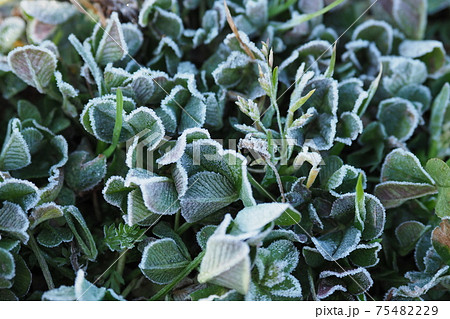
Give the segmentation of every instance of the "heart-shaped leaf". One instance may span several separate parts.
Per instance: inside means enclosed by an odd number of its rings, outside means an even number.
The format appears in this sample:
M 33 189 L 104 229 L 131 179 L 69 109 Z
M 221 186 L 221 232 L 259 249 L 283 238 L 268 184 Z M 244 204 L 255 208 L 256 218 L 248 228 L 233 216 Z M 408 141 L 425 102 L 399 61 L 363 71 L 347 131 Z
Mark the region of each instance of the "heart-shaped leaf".
M 189 263 L 191 259 L 184 255 L 173 239 L 169 238 L 164 238 L 152 242 L 145 247 L 139 267 L 146 277 L 153 282 L 160 284 L 166 284 L 171 282 Z
M 205 255 L 200 266 L 200 272 L 198 276 L 198 282 L 203 283 L 207 282 L 232 289 L 234 289 L 240 293 L 246 294 L 249 288 L 250 280 L 250 259 L 249 254 L 250 250 L 248 245 L 244 242 L 230 235 L 215 235 L 210 237 L 207 243 Z
M 15 49 L 8 54 L 8 63 L 13 73 L 26 83 L 36 88 L 40 93 L 44 93 L 55 71 L 57 62 L 55 54 L 48 49 L 31 45 L 20 47 Z

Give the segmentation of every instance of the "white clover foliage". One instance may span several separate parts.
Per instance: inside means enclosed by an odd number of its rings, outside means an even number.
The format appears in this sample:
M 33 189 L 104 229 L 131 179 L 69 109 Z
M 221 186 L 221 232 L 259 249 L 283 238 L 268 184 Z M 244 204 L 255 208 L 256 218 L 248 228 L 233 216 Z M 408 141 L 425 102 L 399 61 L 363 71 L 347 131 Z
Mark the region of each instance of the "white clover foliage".
M 21 18 L 17 17 L 9 17 L 5 19 L 0 23 L 0 53 L 5 53 L 13 47 L 15 40 L 16 42 L 25 30 L 25 22 Z
M 57 1 L 49 0 L 40 0 L 38 1 L 21 1 L 20 4 L 21 9 L 25 11 L 28 15 L 44 23 L 53 25 L 60 24 L 65 22 L 78 12 L 76 8 L 73 4 L 63 2 L 63 3 Z
M 8 63 L 12 71 L 21 79 L 26 83 L 36 88 L 40 93 L 44 93 L 51 79 L 56 68 L 57 60 L 55 54 L 50 50 L 43 47 L 39 47 L 32 45 L 28 45 L 23 47 L 19 47 L 11 51 L 8 55 Z
M 406 0 L 384 0 L 370 8 L 369 17 L 356 21 L 353 31 L 341 34 L 342 19 L 359 16 L 366 8 L 349 1 L 286 1 L 246 0 L 242 1 L 154 0 L 95 5 L 95 10 L 86 8 L 96 21 L 79 13 L 73 3 L 50 0 L 25 1 L 2 8 L 2 14 L 14 7 L 14 15 L 0 22 L 0 91 L 5 102 L 0 111 L 5 128 L 0 155 L 0 299 L 33 299 L 42 283 L 50 287 L 41 300 L 122 300 L 142 297 L 141 291 L 156 292 L 150 300 L 366 300 L 370 298 L 390 300 L 434 300 L 448 297 L 450 256 L 449 227 L 450 170 L 448 161 L 450 128 L 447 39 L 447 22 L 441 19 L 448 1 Z M 121 254 L 116 266 L 100 277 L 102 288 L 92 285 L 94 272 L 115 254 Z M 380 287 L 404 275 L 404 282 L 383 294 Z M 72 287 L 60 286 L 62 276 L 76 279 Z M 325 11 L 339 3 L 332 13 L 316 15 L 317 10 Z M 413 257 L 415 261 L 404 274 L 404 264 Z
M 98 301 L 102 300 L 117 301 L 122 301 L 126 299 L 116 293 L 111 289 L 107 289 L 103 287 L 99 288 L 89 282 L 85 278 L 86 275 L 84 271 L 80 269 L 76 275 L 74 286 L 61 286 L 58 288 L 45 292 L 42 296 L 42 300 L 55 301 Z

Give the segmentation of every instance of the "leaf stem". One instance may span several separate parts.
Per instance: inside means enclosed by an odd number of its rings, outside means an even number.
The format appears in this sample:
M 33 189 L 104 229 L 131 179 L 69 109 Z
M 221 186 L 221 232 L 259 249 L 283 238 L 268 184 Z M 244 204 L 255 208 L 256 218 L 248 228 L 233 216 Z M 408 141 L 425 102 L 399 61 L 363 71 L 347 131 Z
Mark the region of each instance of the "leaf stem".
M 206 251 L 204 250 L 176 277 L 175 277 L 173 281 L 164 287 L 157 293 L 151 298 L 148 300 L 152 301 L 156 301 L 165 296 L 182 280 L 187 276 L 199 265 L 202 260 L 204 256 Z
M 274 202 L 278 201 L 257 181 L 254 178 L 250 173 L 247 173 L 248 178 L 251 184 L 257 189 L 260 194 L 266 197 Z
M 180 210 L 178 210 L 175 216 L 174 226 L 174 230 L 177 231 L 180 225 L 179 226 L 180 222 L 180 217 L 181 213 Z
M 281 23 L 280 24 L 276 26 L 276 29 L 280 31 L 285 31 L 290 29 L 302 23 L 310 20 L 326 13 L 342 3 L 345 0 L 337 0 L 335 1 L 329 5 L 315 12 L 308 14 L 303 14 L 296 17 L 288 21 Z
M 194 224 L 190 223 L 187 222 L 183 224 L 175 231 L 180 235 L 182 234 L 186 231 Z
M 118 274 L 122 277 L 124 270 L 126 262 L 126 258 L 127 250 L 119 255 L 119 258 L 117 264 L 116 270 Z
M 312 276 L 312 272 L 310 267 L 308 267 L 307 271 L 308 275 L 308 279 L 310 288 L 311 296 L 314 301 L 318 301 L 318 300 L 315 289 L 314 281 Z
M 29 246 L 35 255 L 40 267 L 42 271 L 46 282 L 49 289 L 50 290 L 54 289 L 55 287 L 53 280 L 46 261 L 42 252 L 38 246 L 33 234 L 32 231 L 28 230 L 29 238 Z

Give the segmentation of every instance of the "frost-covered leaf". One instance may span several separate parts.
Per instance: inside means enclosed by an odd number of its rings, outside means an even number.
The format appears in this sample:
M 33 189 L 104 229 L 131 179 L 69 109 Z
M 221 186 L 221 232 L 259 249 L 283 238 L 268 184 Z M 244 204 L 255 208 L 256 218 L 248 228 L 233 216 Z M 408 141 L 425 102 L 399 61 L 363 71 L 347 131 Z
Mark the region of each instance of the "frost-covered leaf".
M 212 74 L 216 83 L 221 86 L 225 88 L 230 88 L 234 87 L 241 82 L 243 73 L 246 68 L 248 68 L 251 60 L 246 54 L 234 51 L 228 56 L 227 60 L 218 65 Z
M 31 163 L 31 156 L 29 148 L 27 142 L 21 133 L 21 122 L 17 119 L 11 119 L 8 124 L 7 133 L 0 155 L 0 170 L 6 171 L 19 169 L 25 167 Z
M 111 301 L 121 301 L 125 300 L 122 296 L 118 295 L 111 289 L 107 289 L 103 287 L 99 288 L 94 285 L 85 279 L 85 272 L 80 269 L 76 275 L 74 286 L 61 286 L 58 288 L 45 292 L 42 296 L 42 300 L 55 301 L 98 301 L 102 300 Z
M 405 40 L 400 44 L 399 48 L 399 52 L 402 56 L 415 59 L 418 59 L 424 62 L 427 66 L 429 73 L 433 73 L 439 70 L 445 63 L 445 55 L 446 53 L 443 45 L 441 42 L 434 40 L 425 40 L 421 41 Z
M 450 265 L 450 221 L 447 219 L 443 219 L 439 226 L 434 229 L 432 233 L 432 244 L 436 251 L 444 262 L 448 265 Z
M 0 248 L 0 278 L 3 279 L 9 280 L 14 278 L 15 274 L 15 268 L 14 259 L 12 254 L 6 250 L 2 248 Z
M 435 181 L 437 185 L 438 195 L 435 209 L 437 216 L 442 218 L 450 216 L 450 169 L 449 165 L 440 159 L 435 158 L 429 160 L 426 165 L 426 169 L 427 171 Z
M 380 178 L 381 182 L 390 181 L 406 182 L 417 183 L 434 184 L 433 180 L 428 173 L 424 170 L 416 156 L 410 152 L 398 148 L 389 153 L 386 157 L 381 172 L 381 176 Z
M 21 240 L 25 244 L 28 242 L 29 236 L 27 232 L 29 224 L 28 218 L 25 213 L 19 205 L 7 202 L 3 202 L 3 206 L 0 210 L 0 231 L 8 233 L 12 236 Z
M 200 266 L 200 271 L 198 277 L 198 282 L 203 283 L 207 282 L 236 290 L 242 294 L 246 294 L 249 289 L 250 279 L 250 259 L 249 254 L 250 250 L 248 245 L 244 242 L 230 235 L 214 235 L 209 238 L 207 243 L 205 255 Z
M 14 255 L 15 270 L 16 274 L 14 278 L 14 283 L 11 289 L 17 297 L 21 297 L 25 296 L 28 292 L 31 286 L 32 280 L 32 274 L 27 265 L 24 259 L 19 255 Z
M 354 251 L 350 253 L 349 258 L 350 260 L 355 266 L 369 268 L 367 267 L 372 267 L 378 264 L 379 260 L 378 253 L 382 248 L 380 243 L 376 242 L 371 244 L 362 244 L 358 245 Z
M 213 235 L 217 228 L 217 226 L 212 225 L 208 225 L 204 227 L 203 227 L 196 235 L 197 242 L 202 249 L 204 250 L 206 247 L 207 242 L 209 238 Z
M 266 248 L 260 248 L 258 252 L 256 264 L 259 274 L 259 283 L 267 287 L 272 287 L 281 283 L 285 279 L 284 277 L 294 271 L 299 261 L 299 252 L 292 242 L 285 240 L 279 240 L 272 243 Z
M 399 206 L 407 200 L 416 198 L 421 197 L 426 195 L 435 194 L 437 191 L 435 186 L 429 184 L 406 182 L 388 181 L 377 185 L 375 189 L 375 194 L 381 201 L 386 208 L 391 208 Z
M 411 137 L 419 123 L 420 115 L 414 105 L 410 101 L 399 98 L 393 98 L 382 101 L 379 105 L 377 117 L 384 126 L 388 135 L 395 136 L 400 141 L 406 141 Z
M 330 261 L 334 261 L 348 256 L 351 252 L 355 250 L 358 243 L 361 237 L 361 232 L 357 229 L 353 227 L 346 228 L 348 229 L 323 235 L 317 238 L 313 236 L 312 240 L 318 250 L 326 260 Z
M 128 49 L 128 54 L 132 56 L 136 54 L 142 45 L 144 40 L 143 34 L 142 33 L 138 27 L 134 24 L 130 23 L 126 23 L 121 25 L 122 27 L 122 31 L 125 42 Z
M 280 72 L 286 72 L 289 77 L 295 77 L 297 71 L 301 64 L 305 63 L 307 69 L 313 71 L 317 74 L 325 71 L 327 66 L 324 60 L 328 59 L 332 54 L 332 44 L 327 41 L 321 40 L 314 40 L 305 44 L 294 50 L 288 58 L 283 61 L 280 65 Z
M 154 16 L 152 21 L 152 25 L 158 32 L 160 34 L 176 39 L 180 37 L 184 29 L 182 21 L 180 17 L 176 14 L 172 12 L 156 7 Z
M 375 42 L 379 50 L 385 55 L 390 54 L 392 47 L 394 37 L 392 27 L 387 23 L 383 21 L 372 20 L 368 20 L 358 26 L 354 31 L 352 35 L 352 40 L 360 39 Z
M 31 45 L 17 48 L 11 51 L 8 55 L 8 63 L 14 74 L 26 83 L 36 88 L 40 93 L 44 93 L 55 71 L 57 62 L 55 54 L 48 49 Z
M 24 211 L 26 211 L 35 206 L 39 200 L 39 189 L 32 183 L 26 180 L 21 180 L 13 178 L 9 178 L 0 183 L 0 201 L 6 201 L 20 205 Z
M 263 227 L 279 218 L 289 207 L 289 204 L 275 203 L 266 203 L 253 206 L 247 207 L 241 210 L 236 216 L 234 220 L 234 232 L 239 233 L 251 233 L 256 231 L 260 231 Z
M 160 284 L 166 284 L 171 282 L 189 263 L 191 259 L 184 255 L 173 239 L 169 238 L 165 238 L 152 242 L 145 247 L 139 267 L 146 277 L 153 282 Z
M 63 242 L 71 242 L 74 236 L 70 229 L 66 228 L 49 226 L 49 224 L 44 224 L 36 239 L 39 244 L 45 247 L 51 248 L 59 246 Z
M 81 192 L 89 190 L 99 184 L 106 174 L 106 157 L 100 153 L 97 158 L 85 151 L 77 151 L 70 154 L 69 158 L 65 167 L 65 180 L 68 186 L 73 190 L 77 192 Z
M 96 258 L 98 253 L 95 242 L 89 229 L 83 217 L 77 207 L 73 206 L 66 206 L 63 208 L 64 216 L 68 225 L 75 237 L 83 253 L 86 255 L 89 260 L 94 261 Z
M 330 193 L 336 196 L 354 191 L 359 175 L 361 174 L 363 175 L 362 179 L 363 187 L 365 187 L 366 183 L 366 177 L 364 171 L 349 165 L 343 165 L 335 171 L 329 178 L 325 185 L 326 189 L 330 190 Z
M 46 0 L 30 1 L 25 0 L 20 2 L 20 7 L 24 10 L 26 14 L 44 23 L 54 25 L 63 23 L 70 19 L 73 15 L 77 13 L 77 9 L 71 3 L 55 1 L 51 0 L 47 1 Z
M 427 22 L 427 0 L 391 0 L 388 2 L 392 2 L 392 15 L 396 24 L 408 37 L 415 39 L 419 39 L 423 38 Z
M 25 29 L 25 22 L 21 18 L 17 17 L 8 17 L 0 23 L 0 53 L 5 53 L 9 51 L 13 46 L 15 41 L 17 41 L 24 31 Z
M 400 248 L 399 252 L 401 256 L 407 255 L 415 246 L 417 242 L 428 229 L 425 225 L 417 221 L 407 221 L 400 224 L 395 230 L 395 234 L 397 239 L 399 243 Z
M 178 200 L 178 195 L 173 181 L 165 177 L 154 176 L 145 179 L 138 183 L 141 190 L 143 199 L 146 207 L 152 212 L 156 214 L 163 215 L 171 215 L 176 213 L 180 208 L 180 204 Z M 127 184 L 130 180 L 127 177 Z
M 112 141 L 114 128 L 116 120 L 116 98 L 112 95 L 107 95 L 100 98 L 91 99 L 86 105 L 80 117 L 80 121 L 85 129 L 92 134 L 98 139 L 107 143 L 111 143 Z M 125 141 L 141 131 L 135 133 L 133 129 L 127 122 L 126 114 L 125 110 L 134 109 L 134 102 L 130 99 L 125 97 L 123 98 L 124 104 L 124 110 L 122 114 L 123 122 L 120 134 L 119 143 Z
M 443 148 L 443 140 L 440 135 L 443 135 L 443 127 L 446 113 L 449 108 L 450 102 L 450 84 L 446 82 L 439 93 L 433 102 L 431 109 L 431 116 L 429 126 L 430 135 L 430 139 L 429 156 L 434 157 L 438 155 L 439 150 Z
M 45 203 L 34 208 L 31 213 L 30 216 L 30 228 L 32 229 L 43 222 L 51 219 L 58 218 L 63 216 L 63 212 L 60 206 L 54 203 Z
M 337 279 L 335 283 L 337 287 L 341 287 L 340 291 L 346 291 L 353 295 L 358 295 L 363 293 L 367 291 L 373 285 L 373 281 L 368 271 L 364 268 L 358 268 L 354 269 L 333 271 L 326 270 L 320 273 L 319 277 L 322 279 Z M 322 294 L 322 291 L 326 290 L 323 285 L 328 281 L 322 281 L 319 283 L 318 294 L 319 298 L 323 299 L 327 297 L 332 294 Z M 341 282 L 341 285 L 337 284 Z
M 336 129 L 336 141 L 343 143 L 347 145 L 351 145 L 353 140 L 357 138 L 359 134 L 361 134 L 363 130 L 363 124 L 361 120 L 357 114 L 350 112 L 343 112 L 340 116 Z
M 363 230 L 361 236 L 362 240 L 371 240 L 380 236 L 383 232 L 385 221 L 385 210 L 378 198 L 370 194 L 364 194 L 365 216 Z M 345 194 L 340 197 L 333 203 L 330 215 L 336 221 L 346 226 L 350 222 L 355 222 L 356 215 L 361 208 L 357 207 L 356 193 L 348 193 L 350 194 Z M 359 200 L 357 205 L 360 205 Z
M 409 58 L 396 56 L 388 56 L 380 58 L 383 65 L 383 77 L 382 81 L 384 89 L 394 96 L 403 87 L 409 84 L 422 84 L 427 79 L 427 69 L 425 64 L 421 61 Z
M 110 17 L 106 26 L 102 37 L 98 46 L 97 50 L 95 54 L 95 60 L 101 65 L 106 65 L 108 64 L 124 58 L 128 53 L 128 47 L 123 34 L 122 26 L 119 21 L 117 12 L 113 12 Z
M 227 206 L 238 199 L 239 195 L 232 182 L 226 177 L 220 174 L 212 172 L 199 172 L 189 178 L 188 188 L 181 200 L 182 214 L 185 219 L 189 222 L 195 222 L 220 209 Z
M 307 120 L 303 126 L 297 128 L 289 129 L 288 132 L 289 137 L 294 139 L 296 144 L 310 147 L 317 150 L 327 150 L 332 146 L 336 133 L 338 98 L 338 94 L 337 81 L 328 78 L 324 78 L 310 81 L 303 91 L 303 95 L 308 94 L 311 90 L 315 90 L 314 94 L 310 97 L 302 107 L 305 110 L 311 108 L 312 112 L 312 116 Z
M 85 66 L 92 76 L 94 81 L 98 88 L 99 92 L 102 92 L 102 73 L 91 51 L 91 47 L 89 43 L 85 41 L 82 45 L 75 35 L 72 34 L 67 38 L 74 47 L 85 63 Z M 87 76 L 87 79 L 91 77 Z M 82 69 L 81 71 L 83 71 L 83 67 Z

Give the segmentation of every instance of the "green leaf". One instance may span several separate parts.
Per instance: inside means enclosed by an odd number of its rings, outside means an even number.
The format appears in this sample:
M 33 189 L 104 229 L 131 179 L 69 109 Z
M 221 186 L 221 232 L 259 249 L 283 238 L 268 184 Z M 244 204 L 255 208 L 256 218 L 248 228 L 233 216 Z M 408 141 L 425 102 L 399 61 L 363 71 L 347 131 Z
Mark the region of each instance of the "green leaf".
M 450 187 L 450 167 L 443 161 L 437 158 L 433 158 L 427 161 L 425 168 L 426 170 L 434 180 L 438 186 L 439 187 L 446 187 L 446 188 Z
M 430 132 L 430 136 L 429 157 L 436 157 L 441 146 L 441 139 L 442 129 L 444 122 L 446 111 L 450 103 L 450 84 L 446 83 L 442 88 L 439 94 L 438 94 L 433 102 L 431 109 L 431 115 L 429 127 Z
M 95 56 L 95 60 L 101 65 L 105 65 L 116 61 L 124 58 L 128 53 L 128 49 L 127 44 L 124 37 L 122 26 L 119 21 L 117 12 L 113 12 L 110 17 L 106 26 L 104 32 L 97 49 Z
M 450 265 L 450 220 L 444 219 L 439 225 L 439 226 L 434 229 L 432 233 L 432 238 L 431 236 L 433 246 L 443 261 L 448 265 Z
M 89 282 L 85 279 L 85 275 L 84 271 L 80 269 L 77 273 L 74 286 L 60 286 L 59 288 L 55 289 L 45 292 L 42 296 L 42 300 L 57 301 L 98 301 L 102 300 L 111 301 L 121 301 L 125 300 L 122 296 L 118 295 L 111 289 L 107 289 L 103 287 L 99 288 Z
M 78 12 L 76 7 L 70 3 L 64 2 L 60 2 L 51 0 L 47 1 L 46 0 L 30 1 L 25 0 L 20 2 L 20 6 L 23 11 L 28 15 L 46 24 L 55 25 L 63 23 L 69 19 Z
M 47 86 L 52 78 L 56 68 L 57 60 L 55 54 L 48 49 L 31 45 L 20 47 L 15 49 L 8 54 L 8 63 L 14 74 L 26 83 L 36 88 L 40 93 L 44 93 Z
M 401 43 L 399 47 L 399 51 L 400 55 L 411 58 L 418 59 L 424 62 L 427 66 L 428 70 L 430 74 L 434 73 L 444 66 L 446 53 L 443 45 L 441 42 L 433 40 L 428 40 L 418 41 L 406 40 Z
M 380 200 L 386 208 L 398 207 L 406 201 L 412 199 L 421 197 L 427 195 L 434 194 L 438 191 L 435 186 L 428 184 L 420 183 L 389 181 L 377 185 L 375 188 L 375 194 Z
M 70 188 L 76 192 L 83 192 L 91 189 L 101 182 L 106 174 L 106 157 L 102 154 L 98 154 L 97 158 L 85 151 L 75 151 L 70 155 L 65 168 L 65 181 Z
M 17 119 L 11 119 L 8 124 L 7 134 L 0 155 L 0 170 L 4 170 L 6 171 L 19 169 L 29 165 L 31 162 L 31 156 L 29 148 L 27 143 L 25 139 L 21 133 L 21 122 Z
M 352 263 L 356 266 L 361 267 L 372 267 L 378 264 L 379 261 L 378 254 L 382 247 L 380 243 L 376 242 L 369 244 L 362 244 L 358 245 L 354 251 L 350 253 L 349 258 Z
M 383 66 L 383 76 L 382 83 L 385 90 L 395 96 L 400 89 L 409 84 L 423 84 L 427 78 L 427 74 L 428 74 L 426 66 L 423 62 L 409 58 L 394 56 L 386 56 L 380 58 Z
M 395 22 L 402 32 L 404 32 L 407 37 L 414 39 L 422 39 L 424 35 L 427 23 L 427 0 L 399 0 L 393 1 L 392 10 L 392 15 Z
M 232 182 L 226 177 L 220 174 L 212 172 L 199 172 L 189 178 L 189 182 L 187 191 L 181 199 L 181 212 L 184 218 L 190 223 L 195 222 L 222 208 L 239 199 L 239 195 Z
M 334 232 L 327 234 L 321 236 L 317 238 L 312 236 L 312 241 L 325 260 L 334 261 L 345 257 L 349 255 L 356 247 L 361 237 L 361 232 L 357 229 L 353 227 L 350 227 L 345 230 Z
M 65 218 L 68 225 L 75 237 L 81 249 L 88 259 L 92 261 L 96 259 L 98 253 L 95 242 L 89 229 L 86 224 L 85 220 L 79 211 L 77 207 L 73 206 L 65 206 L 63 209 Z
M 0 53 L 5 53 L 9 51 L 13 47 L 14 43 L 18 40 L 25 30 L 25 22 L 21 18 L 17 17 L 7 17 L 1 22 L 0 27 Z
M 248 245 L 244 242 L 230 235 L 214 235 L 209 238 L 207 243 L 205 255 L 200 266 L 200 271 L 198 277 L 198 282 L 203 283 L 207 282 L 236 290 L 242 294 L 246 294 L 249 288 L 250 280 L 250 259 L 249 254 L 250 250 Z
M 20 206 L 25 212 L 36 205 L 39 199 L 39 189 L 32 183 L 26 180 L 21 180 L 13 178 L 9 178 L 2 182 L 0 182 L 0 201 L 6 201 L 20 205 Z
M 420 115 L 414 105 L 410 101 L 399 98 L 393 98 L 382 101 L 379 105 L 377 116 L 377 118 L 384 126 L 388 135 L 396 137 L 399 141 L 406 141 L 411 137 L 419 123 Z
M 166 284 L 171 282 L 190 262 L 190 258 L 186 257 L 172 238 L 164 238 L 152 242 L 145 247 L 139 267 L 146 277 L 153 282 L 160 284 Z
M 38 225 L 43 222 L 51 219 L 58 218 L 63 216 L 63 212 L 60 206 L 54 203 L 45 203 L 34 208 L 30 216 L 30 229 L 33 229 Z
M 429 184 L 434 184 L 434 182 L 426 171 L 424 170 L 416 156 L 410 152 L 398 148 L 389 153 L 386 157 L 381 172 L 381 176 L 380 178 L 381 182 L 390 181 L 405 182 Z
M 239 232 L 244 234 L 262 230 L 266 225 L 274 221 L 280 217 L 290 206 L 289 204 L 275 203 L 266 203 L 253 206 L 247 207 L 238 212 L 234 221 L 234 232 L 239 233 Z
M 17 297 L 21 297 L 25 296 L 28 292 L 31 286 L 32 280 L 32 274 L 23 258 L 19 255 L 14 255 L 15 271 L 16 273 L 14 279 L 14 283 L 11 289 Z
M 394 35 L 392 27 L 387 23 L 383 21 L 372 20 L 368 20 L 359 25 L 354 31 L 352 35 L 352 41 L 360 39 L 369 41 L 374 42 L 383 55 L 389 55 L 392 48 Z
M 20 206 L 18 205 L 7 202 L 3 202 L 3 206 L 0 210 L 0 231 L 10 233 L 14 237 L 21 240 L 25 245 L 28 241 L 29 236 L 27 232 L 29 224 L 27 216 Z
M 144 236 L 146 229 L 141 229 L 137 226 L 131 226 L 121 223 L 116 227 L 113 223 L 109 226 L 105 225 L 103 229 L 104 235 L 104 239 L 105 243 L 111 251 L 118 251 L 120 252 L 125 250 L 134 248 L 136 243 L 141 242 L 145 238 Z
M 63 242 L 71 242 L 74 236 L 70 229 L 50 226 L 49 224 L 44 224 L 36 239 L 39 244 L 45 247 L 51 248 L 59 246 Z
M 417 221 L 406 221 L 401 224 L 396 228 L 395 233 L 397 239 L 400 245 L 399 254 L 403 256 L 407 255 L 415 246 L 417 242 L 421 237 L 429 228 Z
M 358 178 L 358 181 L 356 186 L 355 207 L 355 227 L 361 231 L 365 230 L 364 229 L 364 224 L 366 216 L 365 199 L 364 195 L 363 182 L 363 176 L 361 173 Z
M 41 123 L 42 119 L 40 112 L 37 107 L 33 104 L 26 100 L 19 100 L 17 104 L 17 109 L 18 115 L 21 121 L 23 121 L 27 119 L 33 119 L 37 121 L 39 123 Z
M 14 259 L 12 254 L 6 250 L 2 248 L 0 248 L 0 278 L 8 280 L 13 279 L 15 275 L 15 266 Z

